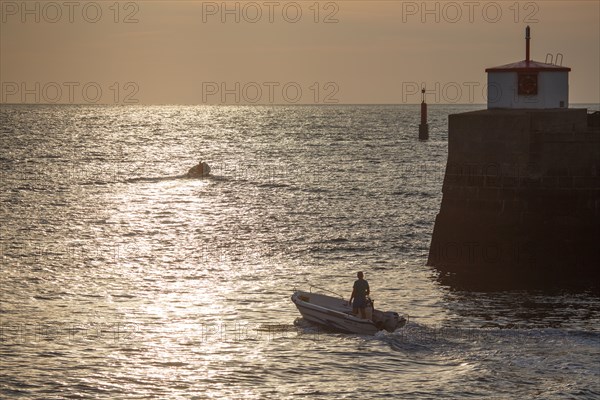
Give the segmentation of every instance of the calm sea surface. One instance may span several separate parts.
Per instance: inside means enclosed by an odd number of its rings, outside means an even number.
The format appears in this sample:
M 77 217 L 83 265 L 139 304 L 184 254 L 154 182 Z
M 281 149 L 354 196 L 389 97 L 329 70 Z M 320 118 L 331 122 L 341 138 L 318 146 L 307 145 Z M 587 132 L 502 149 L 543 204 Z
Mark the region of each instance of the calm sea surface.
M 181 107 L 27 106 L 0 107 L 0 292 L 0 398 L 151 398 L 278 399 L 303 397 L 312 399 L 449 398 L 598 398 L 600 394 L 600 299 L 593 293 L 504 291 L 489 293 L 466 292 L 440 284 L 435 270 L 425 266 L 435 216 L 439 209 L 447 148 L 447 115 L 479 108 L 475 106 L 435 106 L 430 108 L 431 141 L 417 141 L 418 106 Z M 289 298 L 294 288 L 325 287 L 348 298 L 357 269 L 365 271 L 377 307 L 410 315 L 410 322 L 401 330 L 369 337 L 326 332 L 303 321 Z M 211 164 L 213 177 L 187 180 L 181 176 L 201 159 Z

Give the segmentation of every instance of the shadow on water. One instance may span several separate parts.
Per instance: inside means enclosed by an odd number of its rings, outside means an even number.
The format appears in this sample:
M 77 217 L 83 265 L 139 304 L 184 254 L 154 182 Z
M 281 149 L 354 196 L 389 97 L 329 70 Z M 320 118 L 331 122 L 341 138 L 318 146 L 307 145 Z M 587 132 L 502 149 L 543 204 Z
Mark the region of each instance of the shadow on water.
M 449 323 L 457 323 L 466 321 L 480 328 L 512 329 L 521 327 L 530 328 L 558 328 L 575 324 L 582 329 L 593 329 L 600 319 L 600 309 L 593 299 L 600 296 L 598 281 L 571 276 L 550 276 L 539 273 L 535 274 L 524 274 L 506 273 L 501 276 L 497 274 L 460 274 L 440 273 L 436 281 L 448 290 L 444 296 L 445 307 L 455 318 L 449 318 Z
M 580 329 L 594 329 L 600 317 L 600 308 L 596 305 L 585 295 L 578 295 L 566 294 L 550 296 L 540 292 L 525 292 L 485 293 L 457 292 L 446 296 L 447 308 L 459 318 L 454 321 L 451 317 L 448 323 L 467 321 L 481 328 L 512 329 L 519 328 L 561 328 L 565 326 L 576 326 Z
M 567 293 L 583 293 L 600 296 L 600 279 L 597 274 L 591 276 L 580 274 L 573 274 L 568 271 L 564 273 L 553 273 L 546 271 L 529 271 L 525 272 L 506 269 L 502 271 L 446 271 L 441 268 L 433 268 L 438 274 L 436 279 L 439 284 L 453 291 L 478 292 L 534 291 L 552 295 Z
M 450 324 L 459 324 L 466 323 L 478 328 L 506 329 L 525 328 L 561 328 L 567 326 L 595 330 L 600 317 L 600 308 L 595 300 L 600 296 L 600 281 L 592 277 L 566 272 L 558 274 L 545 271 L 516 271 L 508 269 L 501 271 L 444 271 L 436 266 L 437 277 L 433 278 L 446 292 L 444 296 L 444 306 L 453 316 L 446 321 Z

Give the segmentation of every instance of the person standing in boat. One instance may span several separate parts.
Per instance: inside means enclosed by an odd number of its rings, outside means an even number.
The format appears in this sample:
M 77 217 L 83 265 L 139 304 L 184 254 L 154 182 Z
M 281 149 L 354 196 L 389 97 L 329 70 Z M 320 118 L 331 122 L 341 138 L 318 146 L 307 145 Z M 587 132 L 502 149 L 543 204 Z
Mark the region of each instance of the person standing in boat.
M 354 281 L 353 290 L 350 298 L 350 302 L 352 305 L 354 315 L 357 315 L 360 310 L 361 318 L 366 319 L 366 313 L 365 308 L 367 304 L 367 297 L 370 293 L 368 281 L 364 279 L 364 275 L 362 271 L 358 271 L 357 276 L 358 280 Z

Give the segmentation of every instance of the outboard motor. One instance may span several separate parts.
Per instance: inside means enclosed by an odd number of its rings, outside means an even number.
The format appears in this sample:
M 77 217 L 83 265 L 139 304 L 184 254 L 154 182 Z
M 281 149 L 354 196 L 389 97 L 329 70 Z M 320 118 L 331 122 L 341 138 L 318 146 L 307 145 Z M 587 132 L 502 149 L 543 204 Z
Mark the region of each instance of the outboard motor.
M 397 329 L 400 322 L 400 317 L 398 313 L 389 311 L 383 313 L 383 327 L 386 331 L 390 332 L 394 332 Z
M 367 295 L 367 303 L 365 307 L 365 313 L 366 319 L 372 320 L 373 316 L 374 303 Z

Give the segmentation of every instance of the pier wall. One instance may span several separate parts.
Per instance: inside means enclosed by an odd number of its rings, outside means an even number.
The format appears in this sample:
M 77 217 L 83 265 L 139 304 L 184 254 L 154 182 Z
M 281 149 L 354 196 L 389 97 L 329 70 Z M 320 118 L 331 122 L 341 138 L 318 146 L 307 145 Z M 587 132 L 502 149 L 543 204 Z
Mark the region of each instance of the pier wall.
M 486 110 L 450 115 L 448 158 L 444 181 L 441 208 L 436 220 L 427 264 L 445 273 L 485 277 L 509 274 L 514 277 L 576 277 L 600 281 L 600 129 L 588 125 L 588 118 L 586 109 L 553 109 L 549 110 Z

